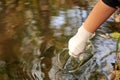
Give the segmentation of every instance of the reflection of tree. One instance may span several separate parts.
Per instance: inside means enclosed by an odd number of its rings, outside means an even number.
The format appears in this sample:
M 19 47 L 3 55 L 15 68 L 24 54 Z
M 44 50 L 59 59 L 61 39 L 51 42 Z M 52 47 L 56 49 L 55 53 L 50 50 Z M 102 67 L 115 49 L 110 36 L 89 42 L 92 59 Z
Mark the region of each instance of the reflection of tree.
M 52 29 L 51 31 L 49 24 L 50 26 L 50 10 L 49 5 L 50 7 L 49 2 L 49 0 L 40 0 L 39 3 L 40 12 L 39 10 L 40 16 L 40 27 L 39 28 L 41 32 L 41 36 L 44 36 L 44 42 L 42 43 L 42 47 L 40 49 L 42 53 L 45 53 L 43 54 L 45 58 L 42 60 L 42 64 L 45 64 L 46 68 L 42 68 L 42 70 L 45 74 L 45 78 L 43 79 L 47 80 L 51 80 L 49 78 L 49 76 L 48 74 L 50 73 L 48 73 L 51 68 L 52 64 L 51 57 L 52 59 L 53 54 L 53 50 L 48 52 L 45 52 L 45 50 L 49 44 L 52 39 L 52 34 L 53 36 Z M 51 51 L 52 54 L 50 54 Z M 47 55 L 44 55 L 45 54 Z
M 40 35 L 45 36 L 45 41 L 48 41 L 52 39 L 51 37 L 52 33 L 51 29 L 49 28 L 50 26 L 49 27 L 50 21 L 50 11 L 49 4 L 48 0 L 40 0 L 39 2 L 40 12 L 39 10 L 40 16 L 40 28 L 39 26 L 41 33 L 42 34 Z
M 49 27 L 50 14 L 49 8 L 49 4 L 48 0 L 6 0 L 0 1 L 2 3 L 0 6 L 1 9 L 0 10 L 0 32 L 0 59 L 6 61 L 9 66 L 7 66 L 7 72 L 10 74 L 9 77 L 15 77 L 16 73 L 16 70 L 23 70 L 23 68 L 26 69 L 27 72 L 20 77 L 24 77 L 29 78 L 28 74 L 33 65 L 30 65 L 34 58 L 37 59 L 36 56 L 37 54 L 37 58 L 40 54 L 40 49 L 42 54 L 48 46 L 49 42 L 51 41 L 52 37 L 51 38 L 52 33 L 51 29 Z M 38 74 L 40 75 L 41 70 L 34 68 L 37 70 L 34 70 L 35 72 L 34 76 L 36 77 L 37 75 Z M 44 58 L 45 61 L 47 61 L 42 63 L 44 63 L 48 66 L 46 63 L 47 63 L 48 60 L 50 65 L 51 63 L 51 59 L 49 58 Z M 13 64 L 16 60 L 18 63 L 15 63 L 14 68 L 12 62 Z M 39 65 L 39 58 L 37 62 L 34 62 Z M 24 71 L 20 72 L 18 75 L 22 75 L 20 73 L 24 73 Z M 34 66 L 39 68 L 42 66 Z M 16 64 L 20 63 L 21 65 L 21 66 Z M 42 35 L 45 38 L 41 38 Z M 13 73 L 11 71 L 12 69 Z M 38 73 L 37 73 L 36 72 L 38 71 Z M 42 42 L 42 46 L 41 44 Z M 44 55 L 43 57 L 45 57 Z M 44 40 L 41 40 L 42 39 Z M 21 69 L 18 69 L 19 68 Z
M 17 38 L 16 34 L 17 36 L 23 27 L 25 25 L 23 24 L 24 20 L 24 18 L 22 14 L 23 14 L 22 11 L 22 6 L 24 5 L 19 5 L 17 1 L 17 3 L 11 3 L 13 2 L 6 4 L 4 4 L 8 2 L 0 2 L 3 3 L 2 6 L 2 10 L 0 14 L 0 19 L 1 17 L 0 22 L 0 27 L 1 25 L 0 30 L 0 43 L 1 47 L 3 47 L 1 54 L 4 53 L 6 53 L 3 55 L 9 55 L 7 54 L 11 55 L 9 54 L 12 53 L 10 54 L 15 53 L 14 50 L 11 49 L 15 48 L 15 45 L 20 45 L 19 44 L 18 42 L 17 44 L 16 38 Z M 16 47 L 17 50 L 17 46 Z M 6 47 L 8 48 L 5 48 Z M 9 51 L 10 50 L 12 51 Z
M 0 3 L 1 1 L 0 9 L 1 7 L 0 14 L 0 60 L 2 60 L 6 62 L 7 64 L 5 68 L 6 68 L 6 73 L 7 73 L 9 77 L 13 77 L 14 74 L 12 73 L 16 71 L 16 68 L 14 68 L 18 66 L 13 66 L 18 64 L 16 62 L 18 61 L 19 64 L 19 57 L 20 59 L 19 55 L 20 55 L 19 53 L 20 49 L 19 51 L 20 41 L 21 39 L 19 38 L 18 40 L 18 36 L 23 28 L 24 28 L 24 19 L 22 9 L 23 11 L 23 4 L 19 3 L 21 1 L 17 0 L 19 1 L 14 0 L 10 1 L 11 0 L 5 1 L 6 0 L 1 0 Z M 1 76 L 0 74 L 1 79 L 5 80 L 3 79 L 7 76 Z M 9 65 L 11 64 L 13 63 L 13 65 Z

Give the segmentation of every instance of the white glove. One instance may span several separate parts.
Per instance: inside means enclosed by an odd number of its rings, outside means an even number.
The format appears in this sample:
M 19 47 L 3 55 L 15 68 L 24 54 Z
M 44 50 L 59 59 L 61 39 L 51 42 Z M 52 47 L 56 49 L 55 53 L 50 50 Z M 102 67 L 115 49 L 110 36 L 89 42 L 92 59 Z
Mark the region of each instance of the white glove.
M 70 39 L 68 43 L 69 55 L 76 58 L 80 57 L 81 53 L 85 51 L 84 50 L 88 41 L 91 37 L 93 33 L 88 32 L 83 26 L 83 24 L 78 30 L 78 31 L 75 36 L 74 36 Z

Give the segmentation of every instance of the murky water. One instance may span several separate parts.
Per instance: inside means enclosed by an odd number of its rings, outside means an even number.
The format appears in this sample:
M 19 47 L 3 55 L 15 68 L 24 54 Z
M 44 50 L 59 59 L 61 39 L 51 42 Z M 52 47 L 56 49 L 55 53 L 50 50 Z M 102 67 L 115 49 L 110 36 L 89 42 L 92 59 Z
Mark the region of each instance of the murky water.
M 91 6 L 87 6 L 87 4 L 79 4 L 79 7 L 73 0 L 74 4 L 70 2 L 69 1 L 70 5 L 65 6 L 64 3 L 66 4 L 64 1 L 60 4 L 56 2 L 55 4 L 51 1 L 50 4 L 54 4 L 52 7 L 53 8 L 49 8 L 48 3 L 47 1 L 43 0 L 40 1 L 38 7 L 38 1 L 36 0 L 29 0 L 31 1 L 23 0 L 14 3 L 14 1 L 3 1 L 1 0 L 0 3 L 0 57 L 0 80 L 106 80 L 110 78 L 111 72 L 113 68 L 112 64 L 115 63 L 115 58 L 116 42 L 117 40 L 110 37 L 109 34 L 114 31 L 112 31 L 107 23 L 105 23 L 97 30 L 96 34 L 92 40 L 91 39 L 93 48 L 94 47 L 93 49 L 85 53 L 92 53 L 93 55 L 90 59 L 80 66 L 79 66 L 77 71 L 71 73 L 65 69 L 66 63 L 67 65 L 70 61 L 70 60 L 67 49 L 67 43 L 70 37 L 74 35 L 79 27 L 83 22 L 86 18 L 92 8 Z M 73 60 L 74 65 L 78 66 L 79 62 L 75 64 Z M 95 2 L 91 0 L 90 5 L 94 3 Z M 69 65 L 70 67 L 73 65 Z

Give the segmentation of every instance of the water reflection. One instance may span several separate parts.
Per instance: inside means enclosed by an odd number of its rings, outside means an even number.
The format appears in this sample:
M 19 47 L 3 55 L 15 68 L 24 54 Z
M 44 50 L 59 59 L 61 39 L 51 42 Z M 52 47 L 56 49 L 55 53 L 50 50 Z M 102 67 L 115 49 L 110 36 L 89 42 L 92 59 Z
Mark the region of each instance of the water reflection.
M 74 3 L 68 2 L 71 4 L 70 5 L 64 8 L 62 4 L 67 3 L 63 0 L 59 5 L 54 5 L 54 7 L 50 8 L 50 4 L 53 3 L 46 0 L 40 0 L 42 1 L 34 0 L 22 0 L 14 1 L 16 0 L 7 1 L 1 0 L 0 3 L 0 35 L 0 79 L 3 80 L 69 80 L 73 79 L 74 80 L 79 79 L 84 80 L 88 80 L 90 76 L 94 76 L 90 78 L 92 79 L 96 79 L 98 78 L 94 78 L 97 73 L 99 75 L 105 79 L 105 75 L 108 77 L 110 74 L 105 66 L 106 66 L 107 61 L 109 64 L 114 63 L 114 54 L 114 53 L 109 56 L 110 51 L 115 49 L 115 44 L 116 40 L 109 38 L 105 38 L 106 36 L 106 31 L 104 30 L 109 30 L 102 27 L 97 32 L 99 35 L 96 36 L 94 40 L 95 48 L 95 52 L 94 50 L 95 55 L 87 64 L 82 67 L 78 73 L 63 73 L 62 69 L 66 62 L 69 56 L 68 57 L 68 52 L 65 52 L 66 54 L 58 56 L 62 50 L 67 47 L 67 43 L 69 38 L 76 33 L 77 29 L 83 22 L 89 13 L 91 9 L 91 7 L 88 8 L 88 3 L 86 4 L 79 4 L 79 6 L 77 6 L 76 2 L 80 3 L 79 2 L 78 0 L 70 0 Z M 58 10 L 52 11 L 55 6 L 57 7 L 59 6 Z M 61 59 L 61 65 L 60 67 L 60 63 L 56 62 L 58 61 L 58 57 Z M 100 44 L 103 42 L 100 42 L 104 40 L 104 44 Z M 88 66 L 92 66 L 90 67 L 88 69 Z M 61 9 L 60 5 L 62 5 Z M 111 62 L 111 58 L 112 60 L 113 62 Z M 104 35 L 105 37 L 103 38 Z
M 62 34 L 69 35 L 74 34 L 79 26 L 80 26 L 87 16 L 88 13 L 89 12 L 83 9 L 79 9 L 81 8 L 77 6 L 75 6 L 71 9 L 66 10 L 68 11 L 59 11 L 57 16 L 52 16 L 51 21 L 51 28 L 54 29 L 55 33 L 54 35 L 58 36 Z M 59 31 L 62 31 L 61 28 L 65 31 L 61 32 Z M 66 33 L 63 33 L 64 32 Z

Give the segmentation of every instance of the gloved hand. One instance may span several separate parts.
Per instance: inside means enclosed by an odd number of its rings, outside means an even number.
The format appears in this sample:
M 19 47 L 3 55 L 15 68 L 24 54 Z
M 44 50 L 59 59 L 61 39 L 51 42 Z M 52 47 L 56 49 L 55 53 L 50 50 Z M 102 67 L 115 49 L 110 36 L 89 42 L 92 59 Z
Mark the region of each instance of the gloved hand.
M 81 52 L 84 52 L 84 50 L 88 41 L 92 36 L 93 33 L 88 32 L 84 27 L 83 24 L 78 30 L 78 32 L 70 39 L 68 43 L 69 55 L 76 58 L 81 57 L 79 56 L 83 53 Z

